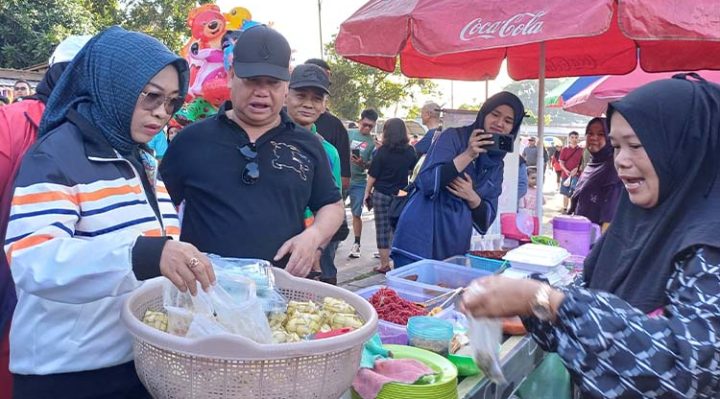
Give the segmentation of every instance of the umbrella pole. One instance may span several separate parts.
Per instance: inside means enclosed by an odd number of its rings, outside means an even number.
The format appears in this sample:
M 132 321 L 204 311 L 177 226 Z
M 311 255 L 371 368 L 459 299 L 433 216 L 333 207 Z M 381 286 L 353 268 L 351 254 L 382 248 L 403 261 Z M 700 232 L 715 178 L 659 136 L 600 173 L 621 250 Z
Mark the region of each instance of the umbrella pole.
M 539 98 L 538 105 L 538 143 L 540 147 L 538 151 L 537 164 L 537 187 L 536 210 L 540 226 L 543 222 L 543 206 L 544 158 L 544 139 L 545 87 L 545 78 L 546 50 L 545 43 L 541 41 L 540 45 L 539 68 L 539 87 L 538 94 Z

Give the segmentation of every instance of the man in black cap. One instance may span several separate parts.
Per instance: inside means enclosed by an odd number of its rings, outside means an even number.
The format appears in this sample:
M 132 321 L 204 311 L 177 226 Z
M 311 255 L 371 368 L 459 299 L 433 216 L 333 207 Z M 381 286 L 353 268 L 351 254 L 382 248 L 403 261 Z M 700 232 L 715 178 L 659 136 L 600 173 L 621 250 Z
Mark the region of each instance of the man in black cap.
M 319 117 L 315 124 L 320 135 L 337 149 L 340 157 L 342 185 L 343 191 L 347 191 L 349 187 L 351 174 L 350 167 L 350 148 L 348 132 L 341 120 L 334 115 L 329 110 L 325 110 Z M 315 58 L 306 60 L 305 64 L 312 64 L 321 67 L 331 78 L 331 71 L 330 66 L 323 60 Z
M 319 116 L 325 111 L 330 82 L 329 77 L 320 66 L 309 64 L 303 64 L 295 67 L 291 75 L 289 86 L 289 91 L 286 103 L 288 115 L 299 125 L 311 131 L 321 142 L 327 154 L 334 180 L 339 192 L 342 191 L 340 159 L 337 149 L 319 134 L 315 124 Z M 343 217 L 343 223 L 323 252 L 319 260 L 319 265 L 322 272 L 319 277 L 321 281 L 335 285 L 337 284 L 337 269 L 334 263 L 335 256 L 338 245 L 349 235 L 349 229 Z
M 340 195 L 334 184 L 327 158 L 321 144 L 313 135 L 293 122 L 282 109 L 288 88 L 290 48 L 284 37 L 271 28 L 261 25 L 246 30 L 238 38 L 233 51 L 233 67 L 230 74 L 231 101 L 222 105 L 217 115 L 189 126 L 178 135 L 164 157 L 160 170 L 172 199 L 176 206 L 184 203 L 181 240 L 192 243 L 202 251 L 229 257 L 266 259 L 298 276 L 307 276 L 314 261 L 337 230 L 344 216 Z M 308 207 L 315 215 L 313 224 L 305 229 L 304 212 Z

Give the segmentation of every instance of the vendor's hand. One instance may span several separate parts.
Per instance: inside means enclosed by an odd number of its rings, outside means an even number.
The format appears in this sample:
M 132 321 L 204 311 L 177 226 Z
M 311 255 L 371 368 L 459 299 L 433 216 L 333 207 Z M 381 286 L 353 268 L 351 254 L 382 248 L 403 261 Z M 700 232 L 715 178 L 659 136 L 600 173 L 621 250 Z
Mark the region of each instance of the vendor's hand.
M 364 162 L 362 158 L 353 154 L 351 154 L 351 162 L 356 165 L 360 167 L 364 167 Z
M 468 146 L 464 153 L 472 159 L 476 159 L 480 154 L 488 152 L 487 150 L 483 147 L 493 145 L 492 134 L 487 133 L 482 129 L 475 129 L 471 134 L 468 142 Z
M 294 276 L 303 277 L 307 276 L 314 263 L 314 259 L 317 248 L 321 242 L 320 235 L 312 226 L 303 232 L 291 238 L 284 243 L 275 255 L 274 260 L 278 261 L 289 253 L 291 254 L 290 258 L 285 268 L 286 271 Z
M 451 193 L 467 202 L 470 209 L 474 209 L 481 204 L 481 198 L 474 189 L 471 177 L 466 172 L 462 175 L 457 177 L 446 187 Z
M 462 301 L 463 311 L 475 317 L 498 317 L 529 316 L 533 314 L 531 309 L 536 293 L 543 283 L 529 279 L 516 279 L 500 276 L 490 276 L 473 281 L 463 294 Z
M 165 244 L 161 255 L 160 264 L 160 270 L 161 274 L 170 280 L 181 292 L 185 292 L 189 289 L 192 295 L 197 295 L 196 281 L 200 282 L 203 289 L 207 291 L 211 285 L 215 283 L 216 277 L 210 260 L 194 246 L 188 243 L 172 240 L 168 240 Z
M 350 185 L 350 178 L 348 177 L 341 177 L 342 186 L 342 190 L 344 191 L 348 190 L 348 189 Z

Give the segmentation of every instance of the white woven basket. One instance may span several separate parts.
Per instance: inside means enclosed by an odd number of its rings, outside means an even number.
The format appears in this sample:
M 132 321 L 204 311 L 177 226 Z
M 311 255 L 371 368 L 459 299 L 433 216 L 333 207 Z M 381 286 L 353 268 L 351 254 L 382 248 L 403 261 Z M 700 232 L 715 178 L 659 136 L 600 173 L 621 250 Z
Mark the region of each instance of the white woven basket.
M 363 343 L 376 332 L 378 317 L 372 306 L 361 297 L 347 290 L 319 282 L 294 277 L 282 270 L 275 269 L 276 285 L 289 300 L 310 300 L 319 301 L 328 296 L 344 300 L 354 307 L 365 323 L 361 328 L 340 336 L 298 343 L 262 345 L 240 336 L 226 334 L 194 340 L 170 335 L 143 324 L 141 320 L 147 309 L 162 311 L 162 278 L 157 278 L 146 282 L 130 296 L 123 307 L 122 320 L 134 338 L 135 365 L 140 379 L 153 397 L 167 399 L 204 398 L 213 399 L 242 398 L 265 399 L 337 399 L 348 390 L 359 367 Z

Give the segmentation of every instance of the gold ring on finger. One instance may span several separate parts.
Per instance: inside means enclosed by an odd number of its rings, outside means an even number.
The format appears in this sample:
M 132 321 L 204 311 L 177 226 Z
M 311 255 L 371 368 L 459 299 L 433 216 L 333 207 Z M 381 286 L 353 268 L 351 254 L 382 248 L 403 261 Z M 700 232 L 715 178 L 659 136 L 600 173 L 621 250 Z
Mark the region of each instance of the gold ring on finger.
M 190 269 L 193 269 L 197 267 L 200 263 L 200 261 L 195 257 L 194 257 L 189 260 L 189 264 L 188 265 Z

